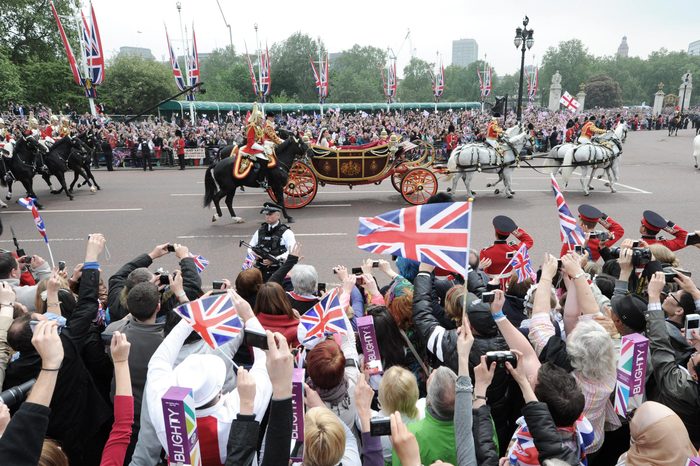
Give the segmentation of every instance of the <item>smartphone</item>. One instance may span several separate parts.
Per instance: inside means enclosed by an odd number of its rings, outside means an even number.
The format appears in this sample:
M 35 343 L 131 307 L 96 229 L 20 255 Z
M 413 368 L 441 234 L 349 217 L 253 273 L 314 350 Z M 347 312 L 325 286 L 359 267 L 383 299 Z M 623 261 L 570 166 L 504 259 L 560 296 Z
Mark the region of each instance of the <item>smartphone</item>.
M 364 278 L 360 275 L 356 275 L 356 285 L 361 286 L 365 284 Z
M 359 267 L 353 267 L 351 270 L 352 274 L 359 275 L 363 274 L 363 272 L 361 268 Z
M 30 320 L 30 326 L 32 333 L 34 333 L 36 327 L 39 322 L 38 320 Z M 57 329 L 57 333 L 60 335 L 63 328 L 63 325 L 59 325 Z
M 170 283 L 170 276 L 167 274 L 160 274 L 159 277 L 159 284 L 162 285 L 169 285 Z
M 318 283 L 317 288 L 317 294 L 320 296 L 326 292 L 326 283 Z
M 574 252 L 577 254 L 582 254 L 584 253 L 584 249 L 582 245 L 575 245 L 574 248 Z
M 632 246 L 632 248 L 638 248 L 639 246 L 640 241 L 636 240 L 637 241 L 633 241 Z
M 700 338 L 700 314 L 687 314 L 685 321 L 685 335 L 687 340 L 689 341 L 693 338 Z
M 563 263 L 561 259 L 559 259 L 557 260 L 558 266 L 558 270 L 563 268 Z
M 494 302 L 495 298 L 495 292 L 493 291 L 488 291 L 490 292 L 486 292 L 482 293 L 482 297 L 481 298 L 483 303 L 490 303 Z
M 66 265 L 65 261 L 59 261 L 58 264 L 58 269 L 59 271 L 63 271 L 65 269 Z
M 379 261 L 373 261 L 372 266 L 374 268 L 378 268 L 379 266 Z
M 215 290 L 223 290 L 225 285 L 223 281 L 219 280 L 216 280 L 212 282 L 212 289 Z
M 175 248 L 173 244 L 168 244 L 167 247 L 167 251 L 170 252 L 175 252 Z
M 21 257 L 19 258 L 26 256 L 26 251 L 25 253 L 24 249 L 18 248 L 16 251 L 18 257 Z
M 378 436 L 382 436 L 391 435 L 391 429 L 390 418 L 386 417 L 382 417 L 380 418 L 372 418 L 370 421 L 370 435 L 374 437 Z
M 251 346 L 265 350 L 268 350 L 268 344 L 267 335 L 264 333 L 250 329 L 244 329 L 244 340 L 246 345 Z

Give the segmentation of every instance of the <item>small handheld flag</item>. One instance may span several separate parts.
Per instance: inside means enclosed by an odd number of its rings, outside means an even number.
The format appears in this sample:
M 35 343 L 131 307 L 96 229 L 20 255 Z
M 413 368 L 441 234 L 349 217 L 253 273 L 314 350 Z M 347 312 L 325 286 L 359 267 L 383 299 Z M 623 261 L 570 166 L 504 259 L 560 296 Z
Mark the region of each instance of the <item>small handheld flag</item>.
M 254 267 L 256 261 L 256 257 L 253 253 L 249 251 L 241 267 L 241 270 L 247 270 L 253 267 Z
M 313 307 L 300 317 L 300 321 L 298 327 L 298 340 L 304 345 L 308 347 L 313 346 L 324 338 L 326 333 L 339 333 L 344 335 L 348 333 L 348 328 L 346 324 L 346 317 L 340 303 L 340 292 L 338 288 L 334 288 Z
M 202 256 L 200 255 L 195 255 L 191 253 L 190 252 L 189 257 L 193 259 L 197 272 L 200 274 L 206 269 L 209 264 L 209 261 Z
M 559 216 L 560 228 L 560 235 L 562 243 L 573 245 L 584 245 L 585 241 L 585 235 L 583 231 L 578 225 L 575 218 L 573 217 L 556 180 L 552 174 L 551 177 L 552 187 L 556 202 Z
M 210 296 L 193 301 L 176 308 L 175 312 L 190 324 L 193 328 L 211 348 L 215 349 L 234 339 L 243 330 L 243 323 L 238 315 L 233 302 L 228 294 Z
M 522 244 L 512 259 L 509 265 L 512 266 L 517 278 L 517 283 L 521 283 L 530 277 L 534 282 L 536 279 L 536 274 L 533 269 L 526 244 Z
M 37 209 L 34 199 L 27 197 L 18 199 L 18 204 L 31 211 L 37 229 L 47 245 L 48 243 L 48 239 L 46 230 L 44 222 Z

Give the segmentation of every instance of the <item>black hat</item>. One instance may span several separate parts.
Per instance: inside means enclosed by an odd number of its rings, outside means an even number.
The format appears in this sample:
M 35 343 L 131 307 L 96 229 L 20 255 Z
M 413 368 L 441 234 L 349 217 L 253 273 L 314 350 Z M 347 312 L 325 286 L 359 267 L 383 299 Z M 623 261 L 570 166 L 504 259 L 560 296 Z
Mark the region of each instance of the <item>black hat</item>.
M 595 121 L 596 119 L 596 117 L 592 115 L 592 116 L 589 117 L 589 121 Z
M 449 203 L 454 202 L 454 198 L 451 193 L 442 192 L 438 192 L 428 198 L 426 204 L 445 203 Z
M 279 205 L 275 203 L 271 202 L 264 202 L 263 207 L 260 212 L 261 214 L 265 214 L 277 212 L 282 212 L 282 207 Z
M 662 216 L 655 212 L 646 209 L 643 213 L 642 225 L 648 230 L 652 232 L 657 233 L 667 225 L 666 220 Z
M 455 128 L 453 124 L 450 124 L 448 127 L 448 132 L 454 132 L 455 130 Z
M 501 116 L 501 114 L 497 112 L 494 112 L 492 116 L 492 117 L 496 118 L 500 118 Z
M 646 322 L 644 313 L 648 307 L 644 301 L 636 295 L 629 294 L 622 296 L 613 296 L 611 303 L 611 307 L 613 311 L 624 324 L 635 332 L 643 332 L 646 328 Z
M 512 219 L 508 217 L 503 215 L 498 216 L 494 217 L 492 222 L 495 229 L 496 233 L 504 236 L 508 235 L 517 229 L 517 225 Z
M 581 204 L 578 208 L 579 216 L 583 221 L 593 223 L 598 222 L 602 215 L 601 211 L 595 207 L 587 204 Z
M 267 112 L 266 114 L 266 118 L 270 118 L 270 117 L 274 118 L 275 116 L 275 114 L 271 112 Z
M 481 301 L 480 299 L 476 299 L 468 304 L 467 312 L 470 324 L 481 336 L 488 337 L 492 337 L 498 334 L 498 328 L 496 323 L 492 316 L 490 309 L 490 305 Z

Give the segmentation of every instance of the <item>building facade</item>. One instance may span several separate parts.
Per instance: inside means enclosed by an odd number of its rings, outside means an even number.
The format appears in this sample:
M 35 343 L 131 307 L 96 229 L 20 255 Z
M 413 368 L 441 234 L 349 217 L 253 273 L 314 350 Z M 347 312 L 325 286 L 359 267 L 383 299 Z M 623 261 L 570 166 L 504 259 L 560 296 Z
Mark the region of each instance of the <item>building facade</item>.
M 688 47 L 688 53 L 689 55 L 693 55 L 700 56 L 700 40 L 696 40 L 698 41 L 691 42 Z
M 452 65 L 463 67 L 467 67 L 478 59 L 478 43 L 473 39 L 461 39 L 452 41 Z
M 155 60 L 155 56 L 154 56 L 149 48 L 122 46 L 119 50 L 119 54 L 124 55 L 134 56 L 138 56 L 148 60 Z

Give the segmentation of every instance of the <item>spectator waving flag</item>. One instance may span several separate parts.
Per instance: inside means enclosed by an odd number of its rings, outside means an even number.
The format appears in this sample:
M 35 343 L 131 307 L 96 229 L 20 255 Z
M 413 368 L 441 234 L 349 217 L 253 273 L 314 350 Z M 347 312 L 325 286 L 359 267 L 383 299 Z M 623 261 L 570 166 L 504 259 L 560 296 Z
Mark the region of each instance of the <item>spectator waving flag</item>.
M 205 297 L 185 304 L 176 308 L 175 312 L 183 318 L 202 338 L 211 348 L 215 349 L 234 339 L 243 330 L 243 323 L 238 315 L 233 302 L 228 294 Z
M 528 251 L 527 246 L 523 243 L 513 257 L 510 264 L 517 277 L 517 283 L 521 283 L 530 277 L 534 282 L 536 279 L 536 275 L 532 267 L 532 266 Z
M 313 345 L 324 338 L 326 333 L 334 333 L 347 334 L 348 330 L 345 313 L 340 303 L 340 288 L 335 288 L 325 296 L 313 307 L 300 317 L 298 328 L 298 340 L 305 346 L 310 343 Z
M 202 256 L 200 255 L 195 255 L 191 253 L 188 255 L 193 259 L 197 272 L 200 274 L 206 269 L 209 264 L 209 261 Z
M 560 235 L 562 243 L 573 245 L 583 245 L 585 241 L 585 235 L 583 231 L 578 225 L 575 218 L 573 217 L 556 180 L 552 174 L 551 176 L 552 188 L 554 193 L 559 216 L 560 228 Z
M 44 222 L 37 209 L 34 199 L 27 197 L 18 199 L 18 203 L 25 208 L 31 211 L 37 229 L 44 240 L 48 245 L 48 239 L 46 230 Z
M 256 257 L 253 253 L 249 251 L 241 267 L 241 270 L 247 270 L 253 267 L 254 267 L 256 261 Z
M 471 202 L 444 203 L 428 204 L 396 210 L 373 217 L 361 217 L 357 241 L 358 247 L 372 253 L 395 255 L 429 264 L 467 276 L 471 217 Z

